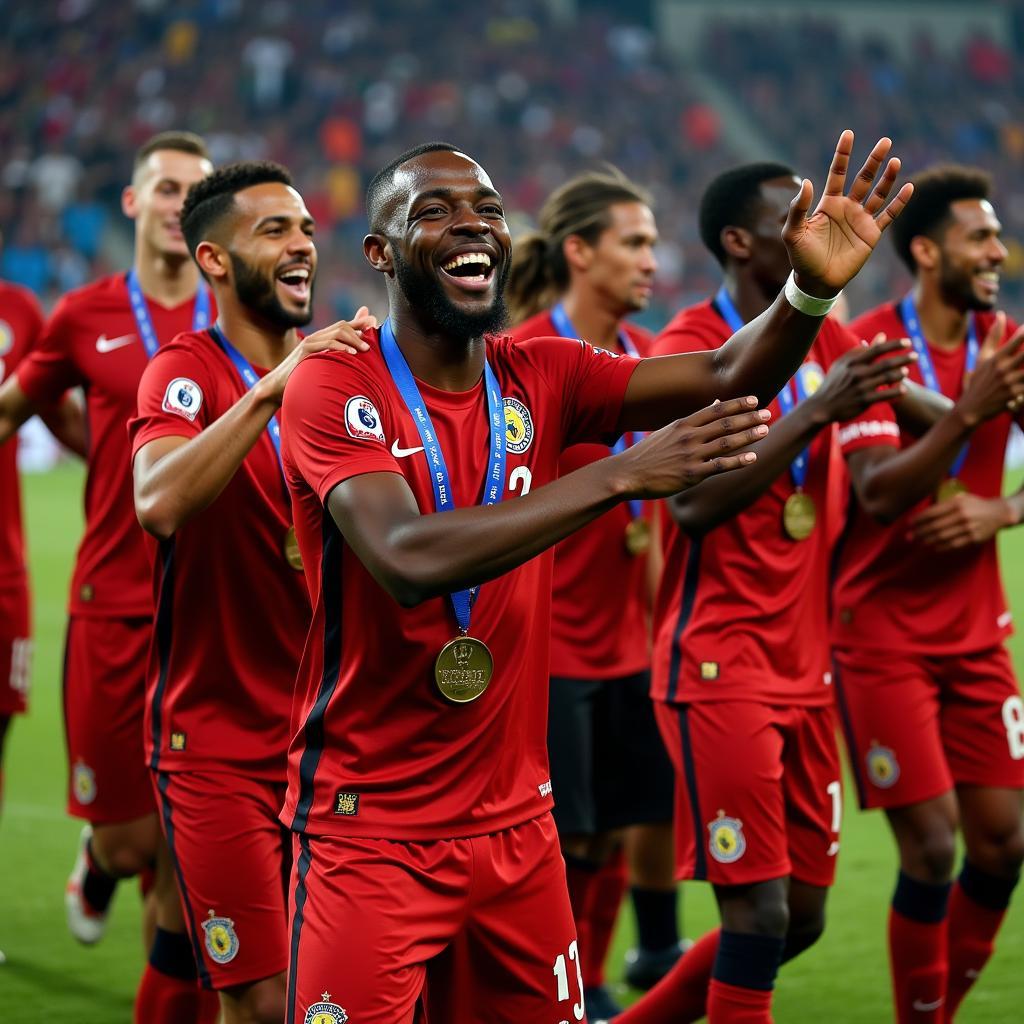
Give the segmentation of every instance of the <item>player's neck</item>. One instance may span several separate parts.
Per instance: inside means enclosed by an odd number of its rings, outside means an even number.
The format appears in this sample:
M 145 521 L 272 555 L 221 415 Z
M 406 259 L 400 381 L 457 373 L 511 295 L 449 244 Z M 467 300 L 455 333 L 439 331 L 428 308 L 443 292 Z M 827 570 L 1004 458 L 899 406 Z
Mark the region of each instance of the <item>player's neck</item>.
M 619 347 L 618 338 L 622 317 L 621 312 L 609 309 L 601 302 L 600 298 L 588 289 L 578 288 L 571 288 L 561 300 L 566 313 L 576 333 L 583 339 L 598 347 L 617 352 Z
M 217 324 L 233 346 L 253 365 L 266 369 L 273 369 L 289 354 L 298 342 L 298 331 L 294 328 L 284 328 L 267 320 L 239 302 L 233 293 L 229 296 L 217 293 L 218 317 Z
M 389 317 L 396 340 L 415 378 L 441 390 L 455 392 L 468 391 L 477 385 L 482 377 L 487 345 L 483 338 L 457 339 L 424 327 L 410 311 L 392 308 Z
M 926 279 L 918 278 L 913 290 L 913 298 L 924 335 L 930 344 L 942 349 L 954 350 L 964 344 L 967 334 L 970 312 L 949 305 L 942 297 L 937 285 Z
M 736 309 L 744 323 L 748 323 L 766 310 L 776 298 L 777 293 L 767 294 L 762 284 L 748 274 L 730 269 L 725 272 L 725 287 Z
M 189 255 L 181 256 L 152 252 L 141 243 L 137 244 L 133 267 L 144 295 L 170 309 L 195 297 L 199 280 L 199 270 Z

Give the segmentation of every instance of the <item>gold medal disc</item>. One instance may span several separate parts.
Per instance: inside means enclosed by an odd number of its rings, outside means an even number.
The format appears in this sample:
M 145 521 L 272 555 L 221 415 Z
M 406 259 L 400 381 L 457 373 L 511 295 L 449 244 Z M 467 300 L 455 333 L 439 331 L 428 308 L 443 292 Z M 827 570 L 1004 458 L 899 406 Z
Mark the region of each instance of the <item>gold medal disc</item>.
M 459 636 L 445 644 L 435 660 L 434 673 L 437 686 L 444 698 L 454 703 L 467 703 L 475 700 L 487 689 L 493 674 L 493 658 L 487 646 L 481 641 L 469 636 Z
M 960 494 L 967 493 L 967 488 L 958 478 L 952 477 L 944 480 L 937 489 L 936 496 L 936 502 L 941 503 L 950 500 Z
M 303 569 L 303 565 L 301 553 L 298 544 L 294 526 L 290 526 L 285 534 L 283 544 L 283 550 L 284 556 L 289 566 L 295 570 L 300 571 Z
M 627 552 L 632 556 L 638 556 L 646 553 L 650 549 L 651 537 L 650 523 L 646 520 L 641 518 L 633 518 L 626 526 L 624 537 L 624 541 Z
M 783 511 L 783 524 L 786 535 L 796 541 L 806 540 L 813 533 L 816 523 L 816 509 L 813 499 L 802 491 L 797 491 L 789 496 L 786 500 Z

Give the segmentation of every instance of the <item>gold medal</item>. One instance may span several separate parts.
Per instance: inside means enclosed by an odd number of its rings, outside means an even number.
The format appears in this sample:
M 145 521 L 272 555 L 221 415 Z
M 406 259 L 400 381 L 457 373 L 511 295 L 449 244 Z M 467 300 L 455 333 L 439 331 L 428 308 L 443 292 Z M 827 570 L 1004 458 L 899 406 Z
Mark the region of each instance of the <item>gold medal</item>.
M 793 540 L 798 541 L 806 540 L 813 533 L 816 523 L 816 510 L 813 498 L 801 491 L 796 491 L 787 498 L 783 510 L 783 525 L 785 533 Z
M 960 494 L 967 493 L 967 487 L 957 477 L 952 477 L 944 480 L 939 486 L 936 493 L 936 502 L 941 503 L 952 499 Z
M 283 552 L 286 560 L 290 567 L 298 571 L 303 570 L 303 563 L 301 553 L 298 544 L 294 526 L 290 526 L 285 534 L 283 544 Z
M 649 549 L 651 541 L 651 533 L 649 521 L 641 518 L 635 518 L 630 520 L 625 529 L 624 541 L 627 552 L 632 556 L 638 556 L 646 553 Z
M 434 669 L 435 681 L 442 695 L 453 703 L 468 703 L 478 698 L 487 689 L 493 674 L 493 659 L 487 646 L 482 641 L 464 634 L 446 643 L 437 656 Z

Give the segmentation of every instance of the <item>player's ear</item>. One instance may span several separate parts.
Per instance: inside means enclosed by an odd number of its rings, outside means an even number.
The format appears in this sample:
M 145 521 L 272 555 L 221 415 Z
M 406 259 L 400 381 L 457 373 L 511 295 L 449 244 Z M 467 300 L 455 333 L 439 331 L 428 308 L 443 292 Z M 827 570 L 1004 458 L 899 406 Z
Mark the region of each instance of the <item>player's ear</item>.
M 720 242 L 726 254 L 734 260 L 745 261 L 750 259 L 752 248 L 752 236 L 750 232 L 740 226 L 727 226 L 721 231 Z
M 563 241 L 563 254 L 569 268 L 578 272 L 585 272 L 591 265 L 594 251 L 593 247 L 578 235 L 570 235 Z
M 390 240 L 386 236 L 379 234 L 368 234 L 363 241 L 363 249 L 365 258 L 374 269 L 389 276 L 394 276 L 394 267 Z
M 913 258 L 918 267 L 927 270 L 935 269 L 939 262 L 941 254 L 939 245 L 932 239 L 924 235 L 917 235 L 912 238 L 910 244 L 910 251 Z
M 227 252 L 220 246 L 213 242 L 205 241 L 199 243 L 194 258 L 200 269 L 209 280 L 223 280 L 227 277 L 230 260 Z
M 123 188 L 121 195 L 121 205 L 122 211 L 127 218 L 135 220 L 138 212 L 138 208 L 135 191 L 133 185 L 128 185 Z

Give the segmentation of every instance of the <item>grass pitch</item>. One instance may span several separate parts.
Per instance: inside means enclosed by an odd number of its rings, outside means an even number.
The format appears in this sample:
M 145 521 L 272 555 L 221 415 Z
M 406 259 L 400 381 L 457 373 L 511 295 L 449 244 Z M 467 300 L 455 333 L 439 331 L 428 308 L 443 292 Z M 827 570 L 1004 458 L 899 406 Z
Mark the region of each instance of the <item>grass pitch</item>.
M 0 946 L 8 960 L 0 969 L 0 1020 L 5 1024 L 30 1024 L 43 1019 L 78 1024 L 126 1024 L 131 1021 L 132 995 L 143 964 L 137 888 L 132 882 L 119 888 L 107 937 L 95 948 L 79 947 L 65 930 L 62 887 L 75 853 L 79 824 L 64 815 L 65 760 L 62 731 L 60 677 L 68 577 L 81 526 L 81 468 L 69 466 L 24 481 L 34 595 L 36 647 L 31 715 L 15 721 L 8 744 L 4 810 L 0 828 Z M 781 1024 L 827 1021 L 837 1024 L 873 1024 L 892 1019 L 885 948 L 885 920 L 896 867 L 893 847 L 880 814 L 862 814 L 849 805 L 845 812 L 838 881 L 830 899 L 829 924 L 822 942 L 783 970 L 777 990 L 775 1019 Z M 1024 944 L 1024 893 L 1020 894 L 1000 935 L 997 952 L 958 1018 L 959 1024 L 1001 1024 L 1022 1019 Z M 1004 533 L 1002 544 L 1004 579 L 1018 615 L 1024 610 L 1024 531 Z M 695 936 L 717 923 L 709 887 L 694 883 L 683 887 L 685 933 Z M 629 910 L 622 917 L 608 971 L 614 986 L 621 974 L 622 954 L 633 938 Z M 1011 641 L 1018 670 L 1024 672 L 1024 636 Z

